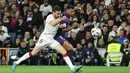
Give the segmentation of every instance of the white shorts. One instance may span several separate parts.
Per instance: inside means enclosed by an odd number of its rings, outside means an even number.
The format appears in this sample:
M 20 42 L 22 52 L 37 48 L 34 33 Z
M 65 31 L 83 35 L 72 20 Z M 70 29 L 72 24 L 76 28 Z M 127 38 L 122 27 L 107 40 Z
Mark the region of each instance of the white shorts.
M 56 46 L 60 45 L 56 40 L 47 38 L 41 37 L 43 38 L 40 37 L 36 44 L 36 46 L 39 46 L 44 48 L 49 47 L 52 49 L 55 49 Z

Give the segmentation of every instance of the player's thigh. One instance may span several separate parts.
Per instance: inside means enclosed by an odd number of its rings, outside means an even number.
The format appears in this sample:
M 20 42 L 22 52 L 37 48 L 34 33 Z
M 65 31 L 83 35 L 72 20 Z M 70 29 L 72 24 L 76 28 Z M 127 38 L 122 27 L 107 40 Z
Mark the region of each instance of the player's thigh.
M 50 45 L 50 48 L 55 49 L 55 50 L 63 55 L 67 53 L 67 51 L 55 40 L 54 39 Z
M 63 36 L 56 36 L 55 39 L 56 40 L 67 50 L 72 50 L 73 47 L 72 46 L 68 41 L 67 42 Z
M 73 48 L 73 47 L 69 42 L 65 40 L 63 43 L 63 47 L 68 50 L 72 50 Z
M 35 47 L 34 48 L 32 52 L 32 54 L 38 54 L 36 53 L 40 52 L 41 47 L 43 49 L 47 49 L 44 47 L 48 46 L 49 42 L 47 40 L 40 38 L 39 38 L 38 42 L 37 42 Z
M 57 40 L 62 46 L 65 40 L 63 36 L 56 36 L 55 38 L 56 42 Z

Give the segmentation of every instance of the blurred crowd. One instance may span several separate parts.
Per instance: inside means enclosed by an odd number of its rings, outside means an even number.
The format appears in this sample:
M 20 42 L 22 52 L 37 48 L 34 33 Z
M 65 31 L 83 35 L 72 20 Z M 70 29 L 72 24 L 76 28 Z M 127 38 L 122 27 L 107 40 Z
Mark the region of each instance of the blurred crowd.
M 73 5 L 75 10 L 75 16 L 71 18 L 70 26 L 71 25 L 76 23 L 77 27 L 68 32 L 66 32 L 66 36 L 65 37 L 73 46 L 77 50 L 75 54 L 75 61 L 81 61 L 82 64 L 87 63 L 87 65 L 102 65 L 103 59 L 101 59 L 101 57 L 98 52 L 98 48 L 101 48 L 106 50 L 108 44 L 110 43 L 116 38 L 118 43 L 122 44 L 123 48 L 130 48 L 130 43 L 129 45 L 130 37 L 130 0 L 0 0 L 1 1 L 0 6 L 0 47 L 19 48 L 18 54 L 20 58 L 23 54 L 20 53 L 21 49 L 24 53 L 31 50 L 28 48 L 33 48 L 41 33 L 44 29 L 44 24 L 46 16 L 52 12 L 52 9 L 54 5 L 59 5 L 62 9 L 63 12 L 66 9 L 67 5 Z M 102 31 L 102 36 L 98 38 L 93 37 L 91 34 L 91 29 L 94 27 L 99 27 Z M 88 59 L 86 61 L 86 56 L 94 58 L 93 61 Z M 82 57 L 82 61 L 80 60 Z M 91 53 L 87 53 L 90 52 L 91 50 Z

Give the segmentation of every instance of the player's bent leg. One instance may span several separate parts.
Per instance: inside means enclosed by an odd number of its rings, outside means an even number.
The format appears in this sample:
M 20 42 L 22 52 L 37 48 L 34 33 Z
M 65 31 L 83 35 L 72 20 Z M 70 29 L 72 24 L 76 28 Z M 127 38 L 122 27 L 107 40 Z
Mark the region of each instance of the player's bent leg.
M 40 48 L 42 47 L 38 46 L 35 46 L 35 47 L 32 52 L 29 52 L 25 54 L 17 61 L 13 63 L 12 70 L 14 71 L 16 69 L 17 65 L 21 63 L 23 61 L 36 54 L 40 52 Z
M 69 57 L 68 56 L 67 52 L 61 45 L 57 45 L 55 48 L 55 50 L 62 54 L 65 61 L 68 65 L 72 71 L 74 73 L 78 72 L 82 67 L 82 65 L 78 66 L 74 66 L 71 61 Z
M 40 48 L 42 47 L 38 46 L 35 46 L 33 50 L 32 51 L 27 53 L 21 57 L 17 62 L 16 60 L 16 64 L 18 64 L 32 56 L 40 52 Z
M 56 51 L 62 54 L 65 61 L 67 63 L 71 70 L 73 70 L 74 66 L 71 61 L 69 57 L 68 56 L 67 52 L 60 44 L 56 46 L 55 49 Z
M 67 53 L 67 52 L 60 44 L 58 45 L 54 48 L 55 50 L 63 55 Z
M 73 51 L 74 51 L 75 53 L 76 49 L 74 49 L 72 45 L 67 41 L 66 40 L 63 42 L 63 46 L 68 52 L 69 57 L 71 60 L 72 64 L 74 64 Z
M 62 46 L 67 50 L 70 51 L 71 50 L 75 51 L 75 50 L 71 44 L 67 41 L 64 41 Z
M 67 50 L 70 51 L 68 50 L 73 50 L 73 47 L 68 41 L 67 42 L 63 36 L 56 36 L 55 39 L 56 40 Z

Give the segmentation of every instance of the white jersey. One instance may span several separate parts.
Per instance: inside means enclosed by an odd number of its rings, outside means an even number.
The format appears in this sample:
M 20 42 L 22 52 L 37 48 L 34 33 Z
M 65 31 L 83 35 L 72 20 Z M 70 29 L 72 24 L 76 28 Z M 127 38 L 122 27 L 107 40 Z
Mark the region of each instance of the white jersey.
M 53 39 L 56 34 L 59 27 L 58 28 L 59 24 L 58 24 L 54 26 L 50 24 L 50 21 L 55 19 L 53 15 L 51 14 L 47 16 L 45 23 L 45 28 L 42 34 L 40 35 L 44 35 L 44 37 L 51 39 Z M 56 18 L 56 20 L 57 20 L 57 19 Z
M 53 49 L 58 45 L 60 44 L 55 40 L 54 41 L 54 36 L 55 36 L 59 27 L 59 25 L 58 24 L 54 26 L 50 24 L 50 21 L 55 19 L 53 15 L 51 13 L 47 18 L 45 24 L 45 28 L 41 35 L 40 36 L 38 42 L 37 41 L 36 46 L 45 47 L 47 47 L 47 46 Z M 46 48 L 42 48 L 44 49 Z M 57 19 L 56 18 L 56 20 L 57 20 Z

